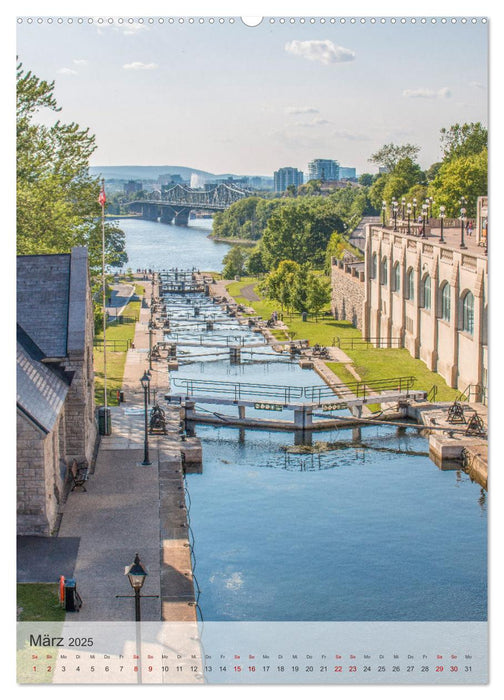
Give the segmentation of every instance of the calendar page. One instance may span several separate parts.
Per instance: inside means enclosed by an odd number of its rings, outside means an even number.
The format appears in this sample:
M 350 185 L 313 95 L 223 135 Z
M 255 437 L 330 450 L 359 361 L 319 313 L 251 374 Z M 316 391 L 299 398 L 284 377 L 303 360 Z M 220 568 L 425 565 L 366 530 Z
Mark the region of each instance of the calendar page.
M 488 684 L 487 524 L 488 510 L 488 18 L 480 15 L 280 15 L 249 17 L 223 15 L 50 15 L 45 13 L 17 16 L 17 647 L 17 683 L 21 685 L 400 685 L 459 686 Z

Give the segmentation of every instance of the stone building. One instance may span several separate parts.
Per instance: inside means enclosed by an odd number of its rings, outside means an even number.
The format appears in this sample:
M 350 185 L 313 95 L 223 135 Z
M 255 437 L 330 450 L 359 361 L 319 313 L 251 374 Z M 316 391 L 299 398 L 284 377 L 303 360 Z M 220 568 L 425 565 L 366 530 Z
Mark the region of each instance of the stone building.
M 379 338 L 382 347 L 399 346 L 407 348 L 412 356 L 423 360 L 430 369 L 439 373 L 449 385 L 462 391 L 471 385 L 473 399 L 485 400 L 488 381 L 488 350 L 487 327 L 488 292 L 488 262 L 485 248 L 474 234 L 470 239 L 459 226 L 445 229 L 442 241 L 439 229 L 430 228 L 427 237 L 409 235 L 404 225 L 397 231 L 377 225 L 367 226 L 365 261 L 365 295 L 362 333 L 364 337 Z
M 94 405 L 93 345 L 93 314 L 90 291 L 87 248 L 73 248 L 71 254 L 18 256 L 17 263 L 17 446 L 18 534 L 50 534 L 56 525 L 61 504 L 64 503 L 68 466 L 74 458 L 80 463 L 91 462 L 97 434 Z

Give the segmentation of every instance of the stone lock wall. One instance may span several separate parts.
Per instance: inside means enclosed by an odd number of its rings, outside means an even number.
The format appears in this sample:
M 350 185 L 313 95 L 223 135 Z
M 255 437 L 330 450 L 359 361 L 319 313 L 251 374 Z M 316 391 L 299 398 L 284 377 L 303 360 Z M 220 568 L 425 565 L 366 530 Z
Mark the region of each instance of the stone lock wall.
M 363 323 L 363 307 L 365 295 L 364 272 L 350 264 L 345 263 L 344 261 L 333 258 L 331 266 L 331 277 L 332 289 L 331 310 L 335 319 L 348 321 L 355 327 L 362 331 Z

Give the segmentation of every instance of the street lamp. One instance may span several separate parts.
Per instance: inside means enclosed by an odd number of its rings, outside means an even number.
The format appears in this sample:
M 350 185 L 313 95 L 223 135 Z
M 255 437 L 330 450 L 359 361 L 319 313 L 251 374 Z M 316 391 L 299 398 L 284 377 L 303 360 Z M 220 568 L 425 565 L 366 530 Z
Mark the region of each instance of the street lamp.
M 408 201 L 407 208 L 408 227 L 408 235 L 410 235 L 411 231 L 410 225 L 411 215 L 412 205 Z
M 382 224 L 385 229 L 386 226 L 386 213 L 387 205 L 385 200 L 383 200 L 382 203 Z
M 413 220 L 416 221 L 416 215 L 417 203 L 417 199 L 415 198 L 413 198 Z
M 395 233 L 397 230 L 397 219 L 398 207 L 398 203 L 395 199 L 393 200 L 392 201 L 393 212 L 394 222 L 394 227 L 393 229 Z
M 136 622 L 141 622 L 140 603 L 140 591 L 145 581 L 146 576 L 148 575 L 146 570 L 140 562 L 138 553 L 136 553 L 134 562 L 125 568 L 125 575 L 127 575 L 130 583 L 134 591 L 135 603 L 135 618 Z
M 147 405 L 148 395 L 148 391 L 150 387 L 150 378 L 146 370 L 143 376 L 140 380 L 142 387 L 144 391 L 144 410 L 145 424 L 144 447 L 144 459 L 141 466 L 148 466 L 153 463 L 149 460 L 148 433 L 148 410 Z
M 422 230 L 421 237 L 426 237 L 425 229 L 426 225 L 427 213 L 428 209 L 427 204 L 423 204 L 422 207 Z
M 439 209 L 440 209 L 440 226 L 441 230 L 440 235 L 440 243 L 445 243 L 445 241 L 443 235 L 443 230 L 445 213 L 446 207 L 442 204 Z
M 149 370 L 153 369 L 152 368 L 152 334 L 153 326 L 152 315 L 148 325 L 149 335 Z
M 461 237 L 460 247 L 461 249 L 465 249 L 468 247 L 465 245 L 464 238 L 464 228 L 466 215 L 466 211 L 465 207 L 461 207 L 460 211 L 461 229 Z
M 404 220 L 405 216 L 405 208 L 406 202 L 405 197 L 402 197 L 401 203 L 402 205 L 402 220 Z

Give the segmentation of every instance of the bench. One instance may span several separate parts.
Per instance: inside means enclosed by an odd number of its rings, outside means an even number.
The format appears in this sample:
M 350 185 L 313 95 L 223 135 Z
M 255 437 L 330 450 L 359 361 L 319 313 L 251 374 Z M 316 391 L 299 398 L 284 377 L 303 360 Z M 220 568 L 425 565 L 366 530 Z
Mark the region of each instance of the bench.
M 69 468 L 69 472 L 72 483 L 71 491 L 73 491 L 78 487 L 82 488 L 83 491 L 87 491 L 84 485 L 88 478 L 88 467 L 85 465 L 79 465 L 75 458 Z

